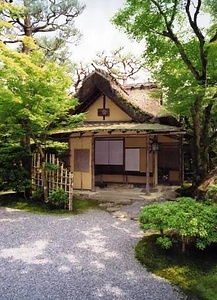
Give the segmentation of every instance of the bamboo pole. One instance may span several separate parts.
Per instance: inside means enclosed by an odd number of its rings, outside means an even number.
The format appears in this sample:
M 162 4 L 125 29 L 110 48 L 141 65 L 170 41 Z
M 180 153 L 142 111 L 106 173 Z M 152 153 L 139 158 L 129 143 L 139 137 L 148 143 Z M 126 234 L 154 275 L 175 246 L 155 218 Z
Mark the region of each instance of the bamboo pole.
M 63 165 L 61 165 L 61 168 L 60 181 L 61 179 L 60 184 L 60 188 L 63 188 Z
M 47 191 L 48 195 L 54 190 L 58 189 L 59 188 L 63 188 L 68 194 L 69 200 L 68 205 L 69 203 L 69 210 L 73 210 L 73 174 L 66 169 L 64 168 L 63 164 L 60 164 L 59 159 L 54 156 L 56 155 L 50 155 L 46 154 L 46 162 L 55 163 L 57 164 L 57 169 L 54 171 L 47 171 L 43 173 L 40 166 L 41 166 L 41 157 L 40 153 L 36 152 L 35 152 L 32 159 L 33 172 L 32 175 L 34 182 L 35 183 L 33 183 L 35 187 L 42 187 L 44 178 L 44 176 L 46 176 L 47 182 Z
M 56 175 L 56 189 L 60 188 L 59 187 L 59 169 L 60 165 L 59 160 L 57 157 L 56 166 L 57 164 Z
M 65 179 L 64 181 L 65 189 L 64 189 L 67 193 L 67 177 L 68 173 L 66 168 L 65 173 Z
M 68 192 L 69 196 L 69 211 L 72 211 L 73 209 L 73 176 L 71 172 L 69 172 L 69 192 L 68 190 L 69 194 Z

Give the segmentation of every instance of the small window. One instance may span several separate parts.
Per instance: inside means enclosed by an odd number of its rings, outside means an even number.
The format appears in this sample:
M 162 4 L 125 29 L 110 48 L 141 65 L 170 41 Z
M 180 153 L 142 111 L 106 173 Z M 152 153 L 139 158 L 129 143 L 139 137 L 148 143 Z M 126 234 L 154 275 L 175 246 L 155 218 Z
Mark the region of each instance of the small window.
M 101 140 L 95 142 L 95 164 L 98 165 L 123 165 L 123 140 Z
M 126 149 L 125 152 L 125 171 L 140 171 L 140 149 L 136 149 L 134 148 L 132 149 Z

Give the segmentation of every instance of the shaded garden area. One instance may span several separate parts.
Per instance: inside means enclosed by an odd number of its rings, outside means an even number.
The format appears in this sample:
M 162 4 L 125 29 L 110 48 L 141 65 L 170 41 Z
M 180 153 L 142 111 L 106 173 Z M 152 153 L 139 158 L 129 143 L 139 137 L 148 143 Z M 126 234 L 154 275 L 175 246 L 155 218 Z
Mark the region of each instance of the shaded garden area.
M 189 299 L 212 300 L 216 299 L 217 287 L 217 206 L 213 200 L 198 201 L 189 197 L 180 197 L 174 201 L 170 201 L 154 204 L 144 207 L 140 213 L 139 219 L 141 227 L 145 232 L 144 238 L 137 244 L 135 249 L 136 257 L 147 269 L 157 275 L 165 278 L 182 289 Z
M 179 287 L 189 297 L 186 299 L 205 300 L 212 300 L 216 299 L 217 289 L 217 244 L 213 245 L 205 250 L 199 250 L 191 244 L 184 255 L 180 250 L 180 244 L 176 243 L 171 249 L 163 249 L 155 242 L 159 235 L 151 235 L 143 238 L 137 245 L 135 249 L 137 259 L 151 272 L 159 276 L 168 279 L 173 284 Z
M 65 214 L 63 215 L 71 214 L 69 215 L 83 213 L 89 209 L 101 209 L 99 206 L 98 202 L 93 200 L 88 199 L 88 200 L 83 199 L 81 200 L 75 197 L 73 202 L 73 206 L 74 210 L 73 211 L 69 211 L 65 209 L 63 205 L 57 205 L 51 202 L 46 203 L 38 198 L 25 199 L 25 198 L 19 196 L 15 193 L 9 193 L 5 194 L 1 194 L 0 197 L 0 206 L 5 207 L 16 209 L 24 210 L 25 211 L 34 213 L 55 214 L 59 215 L 60 214 Z

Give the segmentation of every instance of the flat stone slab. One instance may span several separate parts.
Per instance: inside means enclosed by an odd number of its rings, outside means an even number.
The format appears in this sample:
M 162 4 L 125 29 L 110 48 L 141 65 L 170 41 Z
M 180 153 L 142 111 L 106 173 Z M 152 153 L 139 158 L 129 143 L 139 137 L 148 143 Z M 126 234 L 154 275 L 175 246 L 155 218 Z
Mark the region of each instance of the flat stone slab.
M 132 200 L 130 199 L 118 199 L 116 200 L 115 201 L 116 205 L 128 205 L 132 204 Z
M 113 213 L 114 212 L 119 212 L 120 210 L 120 208 L 115 206 L 111 207 L 106 207 L 106 211 Z
M 127 213 L 123 211 L 116 211 L 118 212 L 114 212 L 113 215 L 114 217 L 124 219 L 129 217 Z

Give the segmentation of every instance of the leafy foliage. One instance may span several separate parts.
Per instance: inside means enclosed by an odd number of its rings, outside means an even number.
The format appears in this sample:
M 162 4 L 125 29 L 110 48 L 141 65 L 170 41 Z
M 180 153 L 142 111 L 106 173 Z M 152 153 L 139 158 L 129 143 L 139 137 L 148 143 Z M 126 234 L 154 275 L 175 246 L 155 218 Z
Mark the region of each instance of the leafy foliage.
M 52 55 L 54 56 L 52 60 L 56 60 L 60 63 L 65 57 L 67 60 L 68 50 L 65 43 L 70 42 L 76 42 L 80 37 L 80 32 L 75 28 L 74 20 L 78 15 L 82 13 L 85 7 L 84 5 L 80 5 L 77 0 L 69 0 L 65 1 L 57 0 L 23 0 L 18 2 L 19 6 L 14 3 L 7 3 L 4 1 L 0 8 L 0 16 L 3 21 L 13 25 L 5 29 L 3 39 L 4 43 L 22 43 L 22 52 L 28 52 L 29 47 L 28 43 L 34 36 L 34 39 L 40 47 L 44 49 L 47 58 L 51 59 Z
M 57 190 L 51 193 L 48 198 L 48 202 L 49 202 L 54 205 L 60 207 L 65 207 L 68 203 L 69 199 L 68 198 L 68 194 L 62 189 L 57 189 Z
M 10 190 L 10 189 L 14 190 L 19 193 L 24 192 L 25 192 L 25 190 L 31 186 L 31 183 L 28 177 L 27 171 L 23 168 L 22 164 L 22 160 L 26 158 L 27 153 L 26 155 L 25 149 L 17 145 L 13 145 L 7 146 L 5 145 L 0 147 L 0 189 L 6 190 Z
M 40 202 L 44 201 L 43 200 L 43 189 L 39 188 L 37 188 L 32 194 L 31 198 L 30 199 L 31 201 L 35 203 Z
M 208 186 L 208 190 L 207 192 L 209 193 L 207 193 L 209 197 L 215 201 L 217 200 L 217 184 L 215 183 L 211 184 Z
M 45 169 L 45 150 L 50 130 L 58 127 L 67 126 L 75 127 L 75 125 L 83 120 L 83 115 L 72 115 L 71 110 L 72 112 L 78 101 L 70 95 L 71 80 L 65 67 L 61 67 L 53 62 L 45 62 L 44 52 L 37 50 L 32 51 L 27 55 L 10 48 L 0 41 L 0 60 L 1 64 L 0 81 L 0 92 L 1 96 L 0 107 L 0 135 L 5 145 L 16 145 L 20 144 L 23 148 L 26 156 L 21 158 L 21 164 L 27 173 L 26 176 L 30 180 L 31 158 L 31 145 L 33 142 L 43 158 L 42 173 Z M 44 175 L 43 183 L 46 187 L 46 179 Z M 8 181 L 2 180 L 3 184 Z
M 49 62 L 42 65 L 43 57 L 42 53 L 38 52 L 34 52 L 28 56 L 10 49 L 3 44 L 0 44 L 0 60 L 5 64 L 0 74 L 0 88 L 2 99 L 0 106 L 0 119 L 2 124 L 4 124 L 4 132 L 8 132 L 18 140 L 27 133 L 30 134 L 35 143 L 42 143 L 46 140 L 49 130 L 58 126 L 70 125 L 73 126 L 82 120 L 82 116 L 78 115 L 74 116 L 69 113 L 69 109 L 73 109 L 78 102 L 70 95 L 71 80 L 63 67 L 59 67 L 55 63 Z
M 157 241 L 162 247 L 167 248 L 171 247 L 173 242 L 175 242 L 175 237 L 178 237 L 178 240 L 181 241 L 182 247 L 182 251 L 185 252 L 187 243 L 194 242 L 199 249 L 204 249 L 212 243 L 217 242 L 217 207 L 214 205 L 208 205 L 197 202 L 193 199 L 188 197 L 183 197 L 181 198 L 177 198 L 177 202 L 166 202 L 162 204 L 156 204 L 145 207 L 140 213 L 139 219 L 142 229 L 146 230 L 149 229 L 159 230 L 161 234 Z
M 210 0 L 203 1 L 199 0 L 163 0 L 165 1 L 147 0 L 143 1 L 137 0 L 127 0 L 123 8 L 114 16 L 113 21 L 117 26 L 125 31 L 129 36 L 139 40 L 144 39 L 146 44 L 146 48 L 144 52 L 144 57 L 149 68 L 153 70 L 153 75 L 160 84 L 165 92 L 164 99 L 169 108 L 179 115 L 191 138 L 191 148 L 194 170 L 194 183 L 197 185 L 206 175 L 209 169 L 213 167 L 211 158 L 211 154 L 217 153 L 216 136 L 216 122 L 217 108 L 216 104 L 217 88 L 216 89 L 217 77 L 216 66 L 217 62 L 216 49 L 217 51 L 216 8 L 216 0 Z
M 151 229 L 157 230 L 160 231 L 161 235 L 163 235 L 165 230 L 168 228 L 168 218 L 170 218 L 173 213 L 172 207 L 170 202 L 167 202 L 167 203 L 159 205 L 160 204 L 155 204 L 146 206 L 141 212 L 139 218 L 139 220 L 142 225 L 142 229 L 146 230 Z

